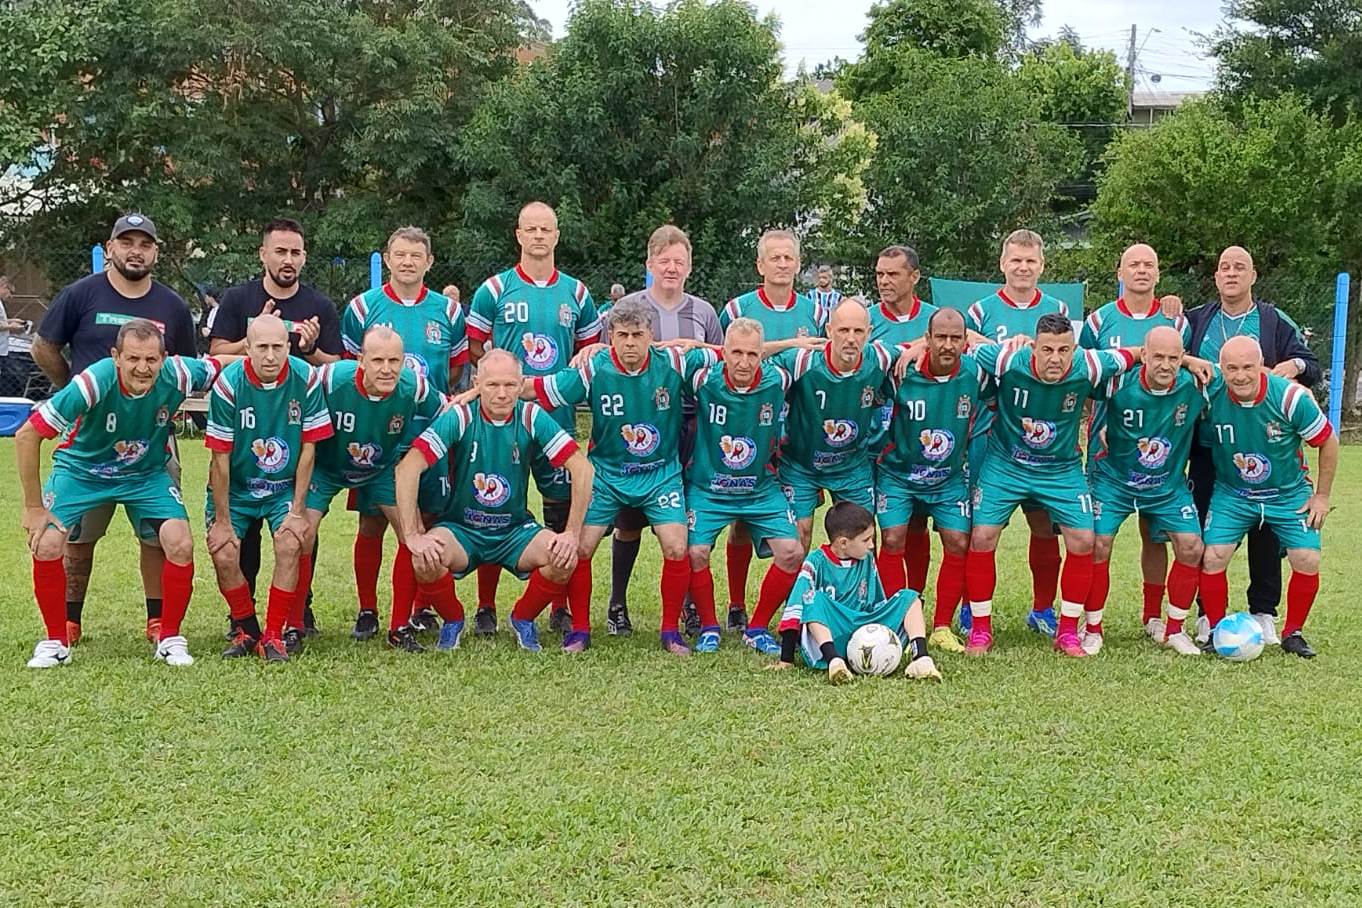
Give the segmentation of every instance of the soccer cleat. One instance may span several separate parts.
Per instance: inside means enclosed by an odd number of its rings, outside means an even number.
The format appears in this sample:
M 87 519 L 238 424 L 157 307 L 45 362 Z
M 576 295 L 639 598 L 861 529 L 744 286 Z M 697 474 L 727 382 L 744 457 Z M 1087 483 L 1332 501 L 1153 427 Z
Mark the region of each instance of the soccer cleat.
M 1068 632 L 1056 635 L 1054 642 L 1054 651 L 1073 658 L 1084 658 L 1089 655 L 1084 648 L 1076 632 Z
M 631 636 L 633 629 L 627 607 L 624 603 L 610 603 L 607 612 L 606 625 L 608 634 L 615 636 Z
M 1145 623 L 1144 628 L 1147 635 L 1150 639 L 1156 643 L 1163 643 L 1166 631 L 1165 622 L 1160 618 L 1150 618 Z
M 1085 631 L 1081 637 L 1081 647 L 1088 656 L 1097 656 L 1101 651 L 1104 644 L 1104 638 L 1102 634 L 1098 633 L 1089 633 Z
M 702 630 L 696 642 L 694 649 L 696 653 L 714 653 L 718 651 L 721 637 L 719 629 L 715 628 L 710 628 Z
M 262 640 L 256 649 L 262 660 L 268 663 L 284 663 L 290 661 L 291 656 L 285 642 L 281 639 Z
M 78 643 L 81 637 L 81 625 L 77 622 L 68 621 L 66 623 L 68 646 L 73 646 Z
M 306 605 L 304 611 L 304 620 L 303 635 L 308 638 L 320 636 L 320 631 L 317 626 L 314 613 L 311 605 Z
M 1281 639 L 1280 645 L 1283 651 L 1291 653 L 1305 659 L 1315 658 L 1316 653 L 1304 638 L 1299 628 Z
M 940 626 L 933 629 L 928 639 L 929 646 L 942 651 L 959 654 L 965 652 L 965 647 L 957 638 L 949 626 Z
M 685 643 L 679 632 L 672 631 L 661 633 L 660 638 L 663 649 L 673 655 L 681 657 L 687 657 L 691 655 L 691 650 Z
M 376 636 L 379 630 L 379 623 L 377 611 L 365 609 L 358 612 L 355 624 L 351 636 L 355 641 L 367 641 Z
M 538 653 L 543 650 L 538 640 L 537 627 L 533 621 L 511 617 L 510 622 L 511 628 L 514 633 L 521 648 L 529 652 Z
M 1211 628 L 1208 619 L 1203 614 L 1196 619 L 1195 630 L 1195 642 L 1199 644 L 1209 644 L 1211 636 Z
M 743 640 L 744 644 L 762 654 L 769 656 L 778 656 L 781 652 L 781 645 L 766 628 L 750 628 L 743 633 Z
M 989 653 L 993 645 L 993 635 L 989 632 L 979 629 L 970 631 L 967 641 L 964 647 L 964 654 L 968 656 L 981 656 Z
M 193 659 L 189 652 L 186 638 L 180 635 L 176 635 L 159 640 L 155 652 L 155 658 L 172 666 L 188 666 L 193 664 Z
M 581 653 L 590 648 L 590 633 L 582 631 L 569 631 L 564 637 L 562 647 L 562 651 L 570 653 Z
M 465 624 L 464 620 L 446 621 L 440 628 L 438 641 L 435 648 L 440 651 L 452 651 L 459 648 Z
M 50 668 L 68 664 L 70 659 L 70 647 L 57 640 L 48 639 L 39 641 L 34 648 L 33 656 L 27 663 L 27 667 L 37 669 Z
M 968 638 L 972 630 L 972 611 L 966 602 L 959 611 L 958 618 L 958 625 L 963 635 Z
M 290 628 L 283 633 L 282 637 L 282 641 L 289 656 L 293 656 L 298 654 L 304 649 L 304 632 L 296 628 Z
M 740 633 L 746 630 L 747 626 L 747 616 L 744 605 L 739 604 L 732 604 L 728 610 L 727 623 L 727 629 L 732 632 Z
M 145 636 L 148 641 L 156 644 L 160 638 L 161 620 L 158 618 L 149 618 L 146 622 Z
M 255 652 L 259 641 L 244 630 L 238 628 L 231 643 L 222 653 L 222 658 L 239 658 L 251 655 Z
M 1167 636 L 1163 643 L 1178 654 L 1185 656 L 1202 656 L 1202 650 L 1184 631 L 1175 634 Z
M 1042 610 L 1031 610 L 1026 619 L 1026 627 L 1035 632 L 1051 638 L 1055 637 L 1058 629 L 1056 616 L 1053 607 L 1048 607 Z
M 683 606 L 682 619 L 685 633 L 687 637 L 696 638 L 701 632 L 701 622 L 693 602 L 687 601 Z
M 408 653 L 420 653 L 425 651 L 425 647 L 417 640 L 415 632 L 409 625 L 388 631 L 387 638 L 388 645 L 394 649 Z
M 489 606 L 479 606 L 475 612 L 474 623 L 474 632 L 476 636 L 494 636 L 497 630 L 497 616 L 495 607 Z
M 551 611 L 548 626 L 550 630 L 564 636 L 571 632 L 571 618 L 567 608 L 558 608 Z
M 840 685 L 853 682 L 855 678 L 846 663 L 842 658 L 838 657 L 833 659 L 829 664 L 827 672 L 829 683 L 833 685 Z
M 1282 640 L 1277 631 L 1276 627 L 1275 616 L 1267 614 L 1258 614 L 1254 613 L 1252 617 L 1261 629 L 1264 646 L 1280 645 Z
M 434 633 L 440 629 L 440 620 L 432 608 L 422 608 L 414 611 L 407 626 L 417 633 Z
M 941 675 L 931 657 L 924 655 L 909 662 L 903 673 L 905 678 L 916 680 L 941 680 Z

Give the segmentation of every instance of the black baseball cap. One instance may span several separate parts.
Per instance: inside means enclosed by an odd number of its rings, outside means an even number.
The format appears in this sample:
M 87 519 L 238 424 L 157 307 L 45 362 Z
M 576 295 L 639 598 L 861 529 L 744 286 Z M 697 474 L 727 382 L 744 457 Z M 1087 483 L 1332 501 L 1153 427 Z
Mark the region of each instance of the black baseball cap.
M 157 230 L 153 221 L 147 216 L 136 213 L 131 213 L 122 216 L 116 221 L 111 232 L 110 239 L 115 239 L 129 232 L 139 232 L 147 234 L 154 241 L 158 240 Z

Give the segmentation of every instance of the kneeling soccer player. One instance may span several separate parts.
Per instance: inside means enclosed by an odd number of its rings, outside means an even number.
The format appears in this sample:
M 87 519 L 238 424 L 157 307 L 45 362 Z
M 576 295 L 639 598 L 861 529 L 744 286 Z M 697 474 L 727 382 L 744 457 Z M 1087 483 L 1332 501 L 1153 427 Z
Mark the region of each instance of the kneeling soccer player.
M 797 644 L 808 666 L 827 670 L 829 682 L 839 684 L 854 680 L 846 661 L 847 646 L 853 634 L 861 627 L 880 623 L 903 633 L 908 642 L 905 678 L 940 678 L 940 674 L 927 651 L 925 621 L 917 592 L 906 588 L 885 600 L 874 556 L 874 518 L 868 510 L 851 502 L 839 502 L 829 509 L 823 522 L 829 542 L 806 556 L 788 600 L 780 623 L 781 659 L 772 668 L 786 668 L 792 665 Z

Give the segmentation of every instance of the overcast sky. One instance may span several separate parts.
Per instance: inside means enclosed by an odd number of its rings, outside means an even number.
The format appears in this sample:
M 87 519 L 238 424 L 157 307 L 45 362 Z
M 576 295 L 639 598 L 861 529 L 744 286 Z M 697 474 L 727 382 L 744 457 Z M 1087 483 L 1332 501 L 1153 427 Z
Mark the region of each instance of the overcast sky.
M 1194 90 L 1208 87 L 1213 75 L 1211 63 L 1197 46 L 1196 33 L 1211 32 L 1221 20 L 1220 2 L 1205 0 L 1045 0 L 1045 18 L 1032 37 L 1052 36 L 1065 24 L 1075 29 L 1086 45 L 1115 50 L 1123 64 L 1132 23 L 1137 26 L 1138 67 L 1137 87 L 1173 90 Z M 793 71 L 802 59 L 810 67 L 838 56 L 853 60 L 859 52 L 857 37 L 865 26 L 865 15 L 874 0 L 757 0 L 756 5 L 763 14 L 775 12 L 782 24 L 781 33 L 788 70 Z M 561 37 L 572 0 L 529 0 L 539 15 L 551 21 L 556 36 Z

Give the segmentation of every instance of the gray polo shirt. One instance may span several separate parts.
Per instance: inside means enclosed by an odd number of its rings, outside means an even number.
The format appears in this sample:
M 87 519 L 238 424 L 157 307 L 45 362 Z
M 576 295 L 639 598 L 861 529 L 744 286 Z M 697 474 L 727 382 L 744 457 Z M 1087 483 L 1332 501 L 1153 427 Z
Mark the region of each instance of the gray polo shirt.
M 624 296 L 621 301 L 632 301 L 642 303 L 653 313 L 652 328 L 655 340 L 660 341 L 687 338 L 713 344 L 722 344 L 724 335 L 714 308 L 709 302 L 685 292 L 679 306 L 670 309 L 660 304 L 647 289 Z M 695 403 L 687 394 L 683 407 L 687 415 L 694 411 Z

